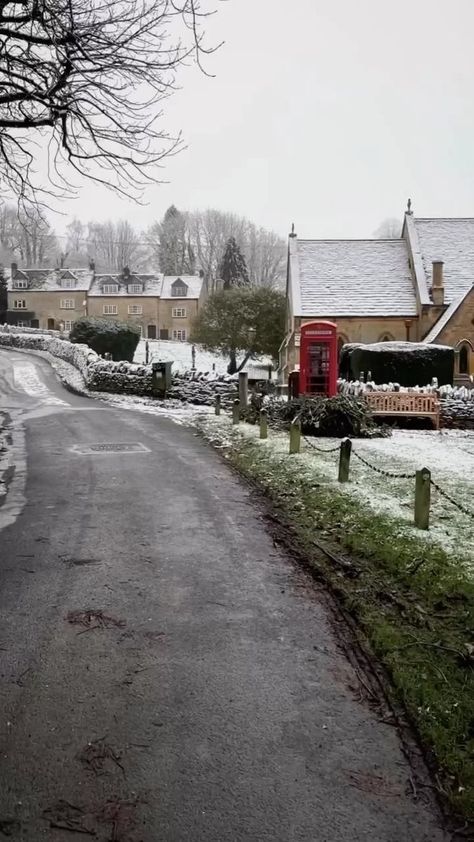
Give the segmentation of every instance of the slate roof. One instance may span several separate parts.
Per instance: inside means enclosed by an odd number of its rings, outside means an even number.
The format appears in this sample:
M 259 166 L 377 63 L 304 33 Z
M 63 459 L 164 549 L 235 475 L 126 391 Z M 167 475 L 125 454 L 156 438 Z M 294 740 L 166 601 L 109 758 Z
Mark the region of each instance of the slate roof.
M 199 298 L 202 289 L 203 279 L 198 275 L 183 275 L 179 276 L 167 276 L 163 277 L 163 281 L 161 293 L 161 298 L 166 299 L 176 298 L 172 294 L 172 286 L 175 281 L 179 279 L 188 287 L 186 298 L 191 299 Z
M 11 271 L 7 278 L 8 291 L 28 291 L 26 290 L 16 290 L 14 286 L 15 280 L 28 280 L 28 290 L 34 290 L 52 292 L 56 291 L 61 292 L 67 291 L 72 292 L 71 288 L 66 288 L 61 285 L 60 281 L 62 277 L 69 278 L 74 277 L 76 280 L 75 290 L 84 291 L 88 291 L 92 280 L 92 272 L 87 268 L 81 268 L 77 269 L 46 269 L 42 270 L 34 269 L 18 269 L 12 273 Z
M 422 261 L 428 287 L 431 287 L 432 269 L 432 260 L 444 260 L 444 271 L 445 303 L 449 304 L 471 288 L 474 282 L 474 218 L 459 218 L 421 219 L 414 217 L 415 228 L 418 238 Z
M 89 292 L 90 297 L 105 296 L 103 297 L 132 296 L 136 295 L 156 297 L 160 295 L 162 285 L 163 275 L 159 273 L 135 273 L 131 272 L 126 278 L 120 273 L 112 273 L 96 274 Z M 118 284 L 118 291 L 114 293 L 103 293 L 102 288 L 104 284 Z M 135 284 L 143 284 L 143 292 L 139 293 L 128 293 L 128 286 Z
M 407 245 L 403 239 L 384 240 L 297 240 L 297 261 L 292 261 L 290 248 L 290 270 L 292 274 L 292 284 L 298 284 L 299 288 L 293 296 L 295 304 L 295 315 L 322 317 L 384 316 L 411 317 L 417 314 L 415 291 L 409 267 Z

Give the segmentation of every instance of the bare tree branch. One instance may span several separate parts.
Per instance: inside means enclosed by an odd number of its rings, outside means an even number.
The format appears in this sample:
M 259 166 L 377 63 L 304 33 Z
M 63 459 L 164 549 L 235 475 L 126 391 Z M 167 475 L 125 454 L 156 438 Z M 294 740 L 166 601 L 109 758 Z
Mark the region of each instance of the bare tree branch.
M 41 191 L 68 194 L 77 192 L 69 176 L 74 172 L 139 200 L 146 183 L 157 180 L 157 169 L 166 157 L 177 152 L 183 146 L 180 136 L 174 138 L 156 124 L 162 115 L 157 105 L 175 90 L 176 74 L 180 67 L 194 60 L 201 68 L 201 57 L 217 48 L 205 48 L 202 27 L 211 10 L 202 9 L 202 3 L 213 0 L 9 0 L 0 1 L 0 195 L 16 194 L 23 201 L 34 200 Z M 46 188 L 38 182 L 33 166 L 38 156 L 36 144 L 47 149 L 50 183 Z

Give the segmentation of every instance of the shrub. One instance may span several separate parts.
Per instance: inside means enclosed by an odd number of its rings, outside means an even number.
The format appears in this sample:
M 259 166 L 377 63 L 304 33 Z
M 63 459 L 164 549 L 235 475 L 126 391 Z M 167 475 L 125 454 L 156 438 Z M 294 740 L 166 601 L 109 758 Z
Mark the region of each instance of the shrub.
M 454 371 L 454 350 L 450 347 L 423 343 L 401 342 L 382 342 L 365 345 L 356 343 L 343 345 L 340 358 L 340 376 L 346 380 L 357 380 L 362 372 L 365 379 L 369 377 L 376 383 L 395 383 L 407 387 L 430 383 L 435 376 L 440 384 L 452 383 Z
M 112 359 L 116 361 L 127 361 L 132 362 L 136 348 L 140 339 L 140 329 L 136 325 L 121 322 L 95 318 L 86 317 L 80 319 L 75 322 L 70 333 L 70 341 L 74 343 L 81 343 L 86 344 L 98 354 L 103 355 L 107 353 L 111 354 Z
M 307 435 L 338 437 L 366 437 L 391 435 L 387 428 L 377 426 L 373 419 L 369 406 L 364 400 L 353 397 L 339 396 L 328 398 L 317 397 L 313 398 L 301 397 L 286 401 L 271 399 L 265 402 L 262 396 L 254 395 L 248 408 L 242 412 L 243 419 L 251 423 L 257 423 L 260 409 L 265 406 L 269 423 L 274 426 L 288 427 L 297 416 L 300 420 L 303 433 Z

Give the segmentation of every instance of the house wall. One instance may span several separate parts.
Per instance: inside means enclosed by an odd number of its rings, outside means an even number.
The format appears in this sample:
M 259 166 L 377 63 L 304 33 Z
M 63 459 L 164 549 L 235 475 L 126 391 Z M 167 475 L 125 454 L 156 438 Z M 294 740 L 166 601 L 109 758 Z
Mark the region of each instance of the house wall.
M 65 289 L 61 291 L 25 290 L 8 290 L 8 309 L 20 317 L 21 309 L 14 308 L 14 303 L 16 299 L 26 300 L 26 311 L 34 314 L 33 318 L 39 321 L 39 328 L 48 329 L 48 319 L 54 319 L 54 328 L 58 329 L 60 322 L 74 321 L 85 315 L 86 309 L 82 304 L 88 294 L 85 290 L 71 289 Z M 60 307 L 61 300 L 74 300 L 74 309 L 64 309 Z
M 448 345 L 455 348 L 464 341 L 470 344 L 469 361 L 469 374 L 474 375 L 474 287 L 473 287 L 446 326 L 445 326 L 436 339 L 436 344 Z
M 174 335 L 174 331 L 182 330 L 186 330 L 186 340 L 188 340 L 191 334 L 193 319 L 198 315 L 200 303 L 197 299 L 180 298 L 176 297 L 171 299 L 160 299 L 160 329 L 164 329 L 169 331 L 169 339 L 173 339 Z M 173 316 L 173 311 L 178 309 L 184 309 L 186 314 L 185 317 Z
M 100 296 L 89 296 L 87 307 L 89 316 L 132 323 L 138 325 L 142 330 L 142 335 L 146 338 L 149 325 L 155 325 L 158 336 L 159 316 L 159 308 L 160 300 L 158 296 L 129 295 L 125 296 L 104 295 Z M 104 305 L 114 305 L 118 311 L 114 314 L 104 314 Z M 137 315 L 129 314 L 129 307 L 132 307 L 136 305 L 142 308 L 142 313 Z

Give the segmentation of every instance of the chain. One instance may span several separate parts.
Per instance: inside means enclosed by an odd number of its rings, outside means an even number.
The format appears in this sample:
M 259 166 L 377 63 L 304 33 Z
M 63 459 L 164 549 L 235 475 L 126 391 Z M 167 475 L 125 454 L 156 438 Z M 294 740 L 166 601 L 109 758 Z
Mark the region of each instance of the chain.
M 474 519 L 474 512 L 468 509 L 461 504 L 460 504 L 445 491 L 432 479 L 430 479 L 431 485 L 437 490 L 439 494 L 446 499 L 460 511 L 464 514 Z
M 303 438 L 310 448 L 322 453 L 332 453 L 340 450 L 340 444 L 330 448 L 322 448 L 317 446 L 304 435 L 303 434 Z
M 370 463 L 361 456 L 352 448 L 352 455 L 356 456 L 362 463 L 376 472 L 387 477 L 395 479 L 414 479 L 416 475 L 415 473 L 409 474 L 404 473 L 402 474 L 398 474 L 387 471 L 381 468 L 375 466 Z

